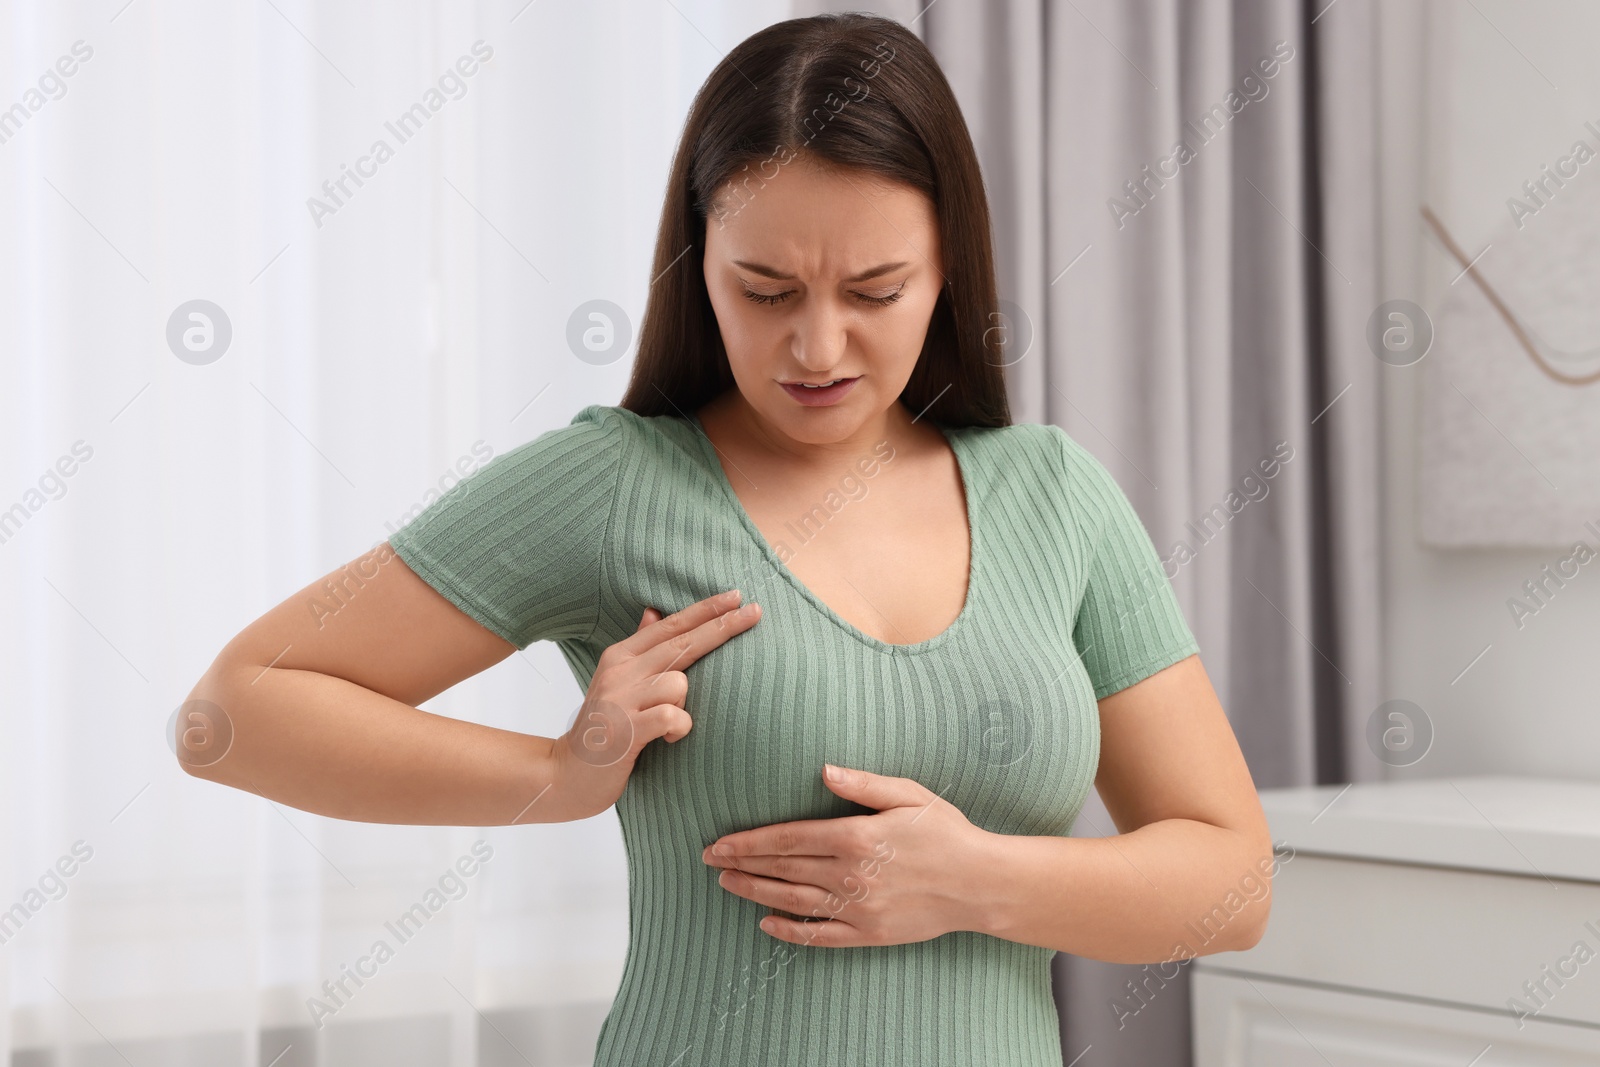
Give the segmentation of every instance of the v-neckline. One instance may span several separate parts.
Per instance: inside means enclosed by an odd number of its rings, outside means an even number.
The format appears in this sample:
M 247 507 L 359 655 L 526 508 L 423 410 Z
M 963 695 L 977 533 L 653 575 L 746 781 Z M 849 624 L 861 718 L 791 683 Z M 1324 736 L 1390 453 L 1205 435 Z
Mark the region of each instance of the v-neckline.
M 864 632 L 825 602 L 783 562 L 749 514 L 731 484 L 716 451 L 697 414 L 689 414 L 687 419 L 697 436 L 701 454 L 722 494 L 767 562 L 786 579 L 805 600 L 857 641 L 879 651 L 895 655 L 915 655 L 935 650 L 956 636 L 974 613 L 980 589 L 980 553 L 983 544 L 967 455 L 962 454 L 965 444 L 960 428 L 950 428 L 935 424 L 950 446 L 955 457 L 962 490 L 968 536 L 968 570 L 963 603 L 958 615 L 943 631 L 922 641 L 905 644 L 885 641 Z

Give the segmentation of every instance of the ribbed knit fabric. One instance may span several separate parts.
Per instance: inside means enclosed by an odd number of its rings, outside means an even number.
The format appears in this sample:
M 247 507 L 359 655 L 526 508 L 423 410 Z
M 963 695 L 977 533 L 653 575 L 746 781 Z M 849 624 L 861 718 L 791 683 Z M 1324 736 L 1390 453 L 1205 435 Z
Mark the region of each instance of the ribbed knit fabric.
M 826 789 L 823 762 L 915 779 L 951 802 L 975 825 L 1003 835 L 1069 835 L 1097 771 L 1100 735 L 1096 700 L 1199 651 L 1147 533 L 1110 473 L 1059 427 L 944 428 L 960 465 L 973 541 L 966 604 L 948 629 L 918 644 L 892 645 L 861 632 L 824 604 L 787 569 L 742 507 L 697 421 L 591 405 L 562 427 L 497 456 L 389 539 L 402 560 L 465 612 L 518 647 L 554 639 L 585 688 L 603 649 L 634 632 L 646 606 L 668 613 L 731 587 L 764 606 L 763 619 L 687 669 L 693 730 L 680 742 L 647 745 L 617 806 L 629 862 L 630 942 L 619 990 L 598 1039 L 597 1066 L 1060 1067 L 1063 1059 L 1049 973 L 1053 950 L 966 931 L 894 947 L 826 948 L 782 942 L 757 928 L 769 909 L 721 888 L 700 852 L 722 834 L 778 822 L 871 813 Z M 781 547 L 787 557 L 872 484 L 881 455 L 841 473 L 841 489 L 792 522 Z

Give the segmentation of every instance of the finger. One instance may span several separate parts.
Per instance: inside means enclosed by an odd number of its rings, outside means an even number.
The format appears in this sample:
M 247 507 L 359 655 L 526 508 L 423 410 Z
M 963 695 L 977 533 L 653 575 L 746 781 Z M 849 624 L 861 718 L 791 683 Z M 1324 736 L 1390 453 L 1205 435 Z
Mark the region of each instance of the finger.
M 896 807 L 909 807 L 926 808 L 939 799 L 933 791 L 913 779 L 879 774 L 854 768 L 835 767 L 838 778 L 830 778 L 826 771 L 822 776 L 825 785 L 833 792 L 849 800 L 879 811 Z
M 817 947 L 852 947 L 870 944 L 852 924 L 838 919 L 826 920 L 798 921 L 773 914 L 763 919 L 759 925 L 762 930 L 777 939 L 796 944 Z
M 629 695 L 637 702 L 636 706 L 643 707 L 664 703 L 682 706 L 687 695 L 688 687 L 688 677 L 681 671 L 671 670 L 650 674 L 645 679 L 634 683 Z
M 638 630 L 642 630 L 661 618 L 661 613 L 652 607 L 645 609 L 639 625 Z
M 647 625 L 641 624 L 641 630 L 615 645 L 631 656 L 637 656 L 665 640 L 714 618 L 738 604 L 741 595 L 737 589 L 708 597 Z
M 845 855 L 847 842 L 842 836 L 845 827 L 859 820 L 862 816 L 848 816 L 840 819 L 805 820 L 771 824 L 727 835 L 711 843 L 706 853 L 708 857 L 737 859 L 748 856 L 794 856 L 839 857 Z M 721 854 L 716 851 L 719 847 L 727 850 Z
M 826 890 L 810 885 L 801 885 L 733 871 L 723 871 L 718 876 L 718 884 L 728 892 L 800 918 L 830 919 L 836 913 L 842 910 L 840 898 Z
M 736 869 L 742 873 L 793 883 L 813 886 L 834 891 L 845 897 L 861 895 L 864 878 L 859 872 L 842 868 L 839 859 L 807 856 L 754 856 L 731 859 L 708 854 L 705 858 L 707 865 L 716 868 Z
M 676 634 L 639 654 L 634 661 L 642 671 L 652 674 L 664 671 L 683 671 L 699 659 L 757 623 L 761 615 L 760 605 L 751 603 L 715 616 L 686 631 Z M 654 626 L 665 628 L 672 620 L 670 616 Z
M 659 704 L 644 710 L 635 721 L 636 737 L 644 739 L 646 743 L 658 737 L 670 743 L 675 742 L 688 734 L 692 726 L 692 720 L 686 711 L 676 704 Z

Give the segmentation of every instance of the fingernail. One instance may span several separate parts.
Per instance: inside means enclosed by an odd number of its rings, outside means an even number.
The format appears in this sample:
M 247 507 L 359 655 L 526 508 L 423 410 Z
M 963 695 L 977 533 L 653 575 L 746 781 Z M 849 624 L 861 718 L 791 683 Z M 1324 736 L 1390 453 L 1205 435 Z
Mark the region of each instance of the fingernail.
M 743 606 L 740 610 L 741 616 L 747 618 L 754 617 L 760 612 L 759 604 L 752 602 Z
M 824 775 L 830 781 L 837 782 L 842 779 L 842 773 L 839 768 L 831 764 L 824 764 Z
M 740 590 L 736 589 L 725 592 L 719 599 L 726 604 L 732 604 L 737 603 L 741 595 Z
M 724 844 L 719 844 L 712 846 L 712 853 L 717 856 L 726 857 L 731 855 L 731 850 Z

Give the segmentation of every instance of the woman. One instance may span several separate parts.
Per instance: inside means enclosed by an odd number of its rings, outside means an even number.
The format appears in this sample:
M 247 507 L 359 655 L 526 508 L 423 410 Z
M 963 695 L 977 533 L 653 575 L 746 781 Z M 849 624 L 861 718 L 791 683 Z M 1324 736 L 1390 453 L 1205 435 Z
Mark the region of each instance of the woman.
M 988 215 L 976 158 L 956 101 L 929 51 L 897 22 L 851 14 L 794 20 L 760 31 L 725 57 L 696 98 L 671 172 L 638 356 L 628 394 L 491 461 L 370 555 L 315 585 L 357 586 L 332 621 L 309 616 L 302 593 L 255 622 L 228 646 L 191 696 L 232 733 L 223 759 L 185 759 L 191 772 L 335 818 L 480 825 L 585 819 L 616 804 L 629 857 L 630 947 L 620 991 L 599 1036 L 598 1064 L 1061 1064 L 1048 963 L 1057 950 L 1118 962 L 1163 962 L 1255 944 L 1265 927 L 1269 898 L 1234 904 L 1271 867 L 1272 845 L 1243 760 L 1149 538 L 1114 480 L 1057 427 L 1010 424 L 990 311 L 996 306 Z M 557 640 L 588 696 L 562 738 L 531 737 L 425 713 L 414 706 L 538 639 Z M 1104 839 L 1069 837 L 1092 783 L 1123 833 Z

